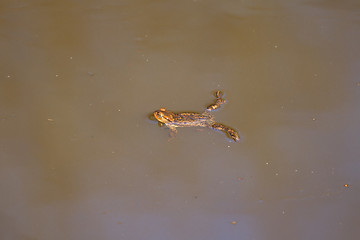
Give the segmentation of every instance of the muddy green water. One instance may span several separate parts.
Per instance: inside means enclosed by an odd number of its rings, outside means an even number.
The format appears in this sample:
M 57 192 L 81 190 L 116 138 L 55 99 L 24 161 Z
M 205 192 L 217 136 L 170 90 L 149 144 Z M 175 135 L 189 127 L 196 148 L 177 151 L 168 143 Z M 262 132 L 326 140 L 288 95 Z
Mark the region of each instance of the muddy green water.
M 360 137 L 360 61 L 359 1 L 222 0 L 156 1 L 137 0 L 43 1 L 39 0 L 17 1 L 4 0 L 0 8 L 0 239 L 63 240 L 121 239 L 126 240 L 223 240 L 340 239 L 355 240 L 359 238 L 360 203 Z M 180 129 L 176 138 L 168 142 L 168 130 L 147 119 L 150 113 L 162 106 L 174 111 L 201 111 L 214 100 L 212 93 L 218 89 L 224 90 L 227 103 L 216 114 L 216 120 L 239 130 L 243 139 L 240 143 L 233 143 L 221 133 L 207 129 Z

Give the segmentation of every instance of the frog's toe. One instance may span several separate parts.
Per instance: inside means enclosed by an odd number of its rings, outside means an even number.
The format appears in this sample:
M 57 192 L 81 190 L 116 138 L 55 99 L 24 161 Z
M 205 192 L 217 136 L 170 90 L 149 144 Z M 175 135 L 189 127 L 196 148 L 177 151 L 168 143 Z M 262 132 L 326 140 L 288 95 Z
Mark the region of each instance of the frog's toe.
M 237 132 L 230 132 L 229 134 L 232 139 L 236 142 L 240 140 L 240 137 Z

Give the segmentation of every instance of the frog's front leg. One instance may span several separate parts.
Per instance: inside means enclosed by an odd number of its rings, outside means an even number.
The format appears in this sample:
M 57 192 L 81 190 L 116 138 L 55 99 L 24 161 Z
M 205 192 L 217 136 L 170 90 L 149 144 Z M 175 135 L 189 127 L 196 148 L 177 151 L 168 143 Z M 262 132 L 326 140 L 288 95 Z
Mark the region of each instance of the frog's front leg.
M 177 132 L 177 131 L 176 127 L 170 126 L 167 127 L 170 129 L 169 136 L 169 140 L 167 141 L 170 141 L 176 136 Z
M 233 129 L 220 123 L 215 123 L 210 126 L 210 127 L 214 129 L 219 130 L 227 134 L 229 138 L 233 139 L 235 142 L 241 139 L 240 138 L 240 137 L 236 130 Z

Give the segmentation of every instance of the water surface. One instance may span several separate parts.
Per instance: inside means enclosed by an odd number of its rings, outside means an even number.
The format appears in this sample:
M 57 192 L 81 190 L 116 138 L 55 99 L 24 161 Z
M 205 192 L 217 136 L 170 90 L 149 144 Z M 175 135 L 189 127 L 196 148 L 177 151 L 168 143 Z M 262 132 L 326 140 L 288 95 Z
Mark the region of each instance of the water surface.
M 360 234 L 356 223 L 360 221 L 359 200 L 359 143 L 360 57 L 359 4 L 355 1 L 266 1 L 144 1 L 68 1 L 54 2 L 34 1 L 5 1 L 0 9 L 0 121 L 0 191 L 0 233 L 1 239 L 180 239 L 356 239 Z M 174 111 L 201 111 L 214 100 L 212 93 L 218 89 L 224 90 L 227 103 L 216 114 L 216 120 L 239 130 L 244 140 L 234 144 L 221 133 L 207 129 L 180 129 L 176 138 L 168 142 L 168 130 L 147 119 L 150 113 L 162 106 Z

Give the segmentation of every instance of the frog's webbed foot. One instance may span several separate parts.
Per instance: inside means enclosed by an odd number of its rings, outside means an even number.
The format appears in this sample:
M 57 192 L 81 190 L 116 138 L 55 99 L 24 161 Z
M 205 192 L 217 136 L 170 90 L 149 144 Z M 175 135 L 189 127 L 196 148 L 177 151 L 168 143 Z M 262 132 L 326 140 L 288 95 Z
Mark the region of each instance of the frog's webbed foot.
M 219 130 L 227 134 L 228 137 L 232 139 L 236 142 L 236 141 L 240 140 L 240 137 L 236 130 L 233 129 L 220 123 L 215 123 L 210 126 L 210 127 L 214 129 Z
M 219 91 L 216 91 L 215 93 L 216 99 L 215 103 L 210 105 L 205 109 L 208 111 L 212 111 L 217 109 L 221 107 L 220 106 L 226 102 L 226 101 L 223 97 L 223 92 Z

